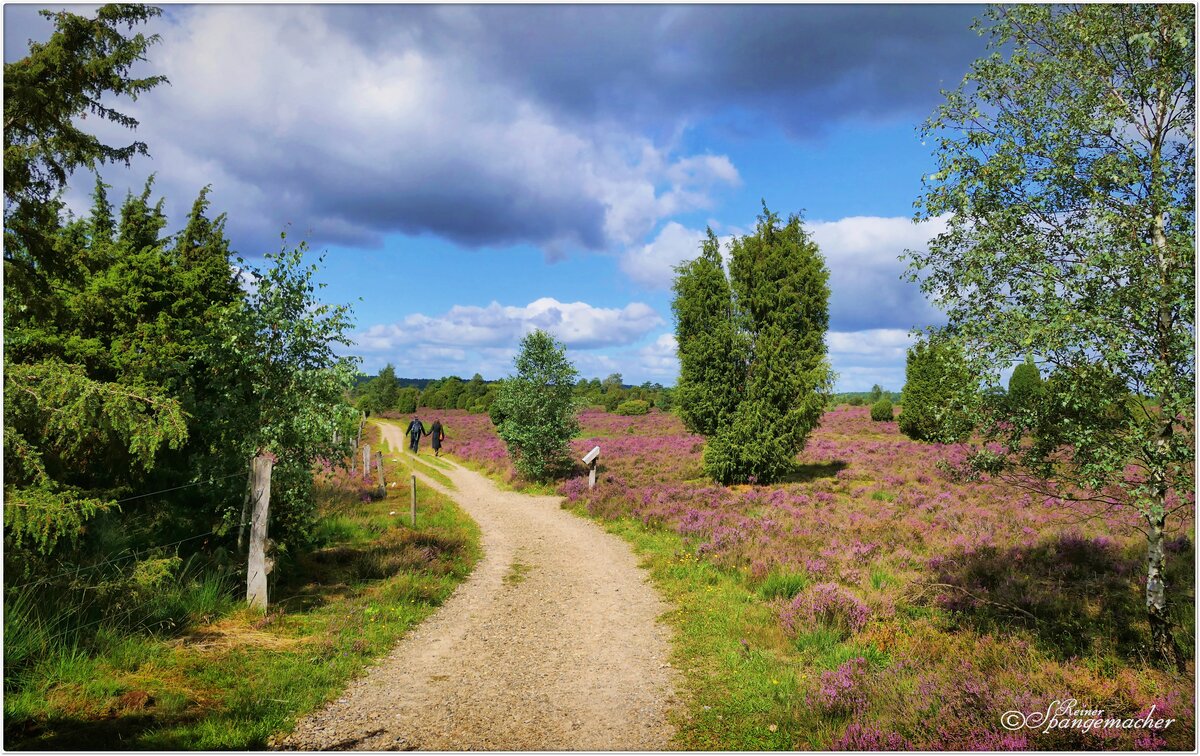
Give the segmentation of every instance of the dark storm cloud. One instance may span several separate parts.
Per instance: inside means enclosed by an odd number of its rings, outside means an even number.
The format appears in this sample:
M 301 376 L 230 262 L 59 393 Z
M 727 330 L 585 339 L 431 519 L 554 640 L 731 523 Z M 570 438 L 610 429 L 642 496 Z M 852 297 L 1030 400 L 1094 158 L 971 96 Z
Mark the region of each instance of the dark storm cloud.
M 546 6 L 472 6 L 407 8 L 392 18 L 368 6 L 336 13 L 336 21 L 379 50 L 408 42 L 470 58 L 558 110 L 583 119 L 617 115 L 652 121 L 681 114 L 711 114 L 733 105 L 761 112 L 794 134 L 822 130 L 841 117 L 924 116 L 937 101 L 939 88 L 956 85 L 984 44 L 968 27 L 982 5 L 734 5 L 660 6 L 550 5 Z

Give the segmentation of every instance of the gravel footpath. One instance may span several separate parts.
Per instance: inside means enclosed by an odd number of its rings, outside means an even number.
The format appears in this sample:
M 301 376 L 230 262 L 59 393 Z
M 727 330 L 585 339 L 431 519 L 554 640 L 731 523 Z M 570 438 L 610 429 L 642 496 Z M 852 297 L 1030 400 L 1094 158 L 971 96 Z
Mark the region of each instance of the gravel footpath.
M 439 611 L 416 628 L 336 701 L 303 719 L 278 747 L 301 750 L 666 750 L 673 732 L 667 713 L 674 705 L 675 671 L 668 665 L 669 629 L 657 619 L 669 609 L 648 583 L 629 546 L 588 521 L 560 509 L 560 497 L 533 496 L 503 491 L 482 475 L 456 465 L 447 473 L 458 491 L 445 491 L 480 525 L 484 555 L 474 571 Z M 399 426 L 379 424 L 392 450 L 406 448 Z M 441 487 L 418 473 L 426 485 Z

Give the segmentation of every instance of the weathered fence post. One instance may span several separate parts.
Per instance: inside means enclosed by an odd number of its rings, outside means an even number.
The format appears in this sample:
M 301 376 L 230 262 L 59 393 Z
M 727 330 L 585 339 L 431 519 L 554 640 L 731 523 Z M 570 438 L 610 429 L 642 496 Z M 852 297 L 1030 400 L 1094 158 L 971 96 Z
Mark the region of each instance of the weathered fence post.
M 268 605 L 267 576 L 272 566 L 266 556 L 270 492 L 270 482 L 273 463 L 271 459 L 263 454 L 254 458 L 252 465 L 253 482 L 252 486 L 253 512 L 251 523 L 247 577 L 247 602 L 252 607 L 265 610 Z
M 417 478 L 414 473 L 411 477 L 411 526 L 415 528 L 416 524 L 417 504 Z
M 370 479 L 370 459 L 371 455 L 370 450 L 370 444 L 363 445 L 363 474 L 365 479 Z
M 363 430 L 365 423 L 365 412 L 360 417 L 360 422 L 358 428 L 356 442 L 356 448 L 362 444 L 362 438 Z
M 386 485 L 383 464 L 383 455 L 382 451 L 376 451 L 376 470 L 379 488 L 383 489 L 386 496 Z

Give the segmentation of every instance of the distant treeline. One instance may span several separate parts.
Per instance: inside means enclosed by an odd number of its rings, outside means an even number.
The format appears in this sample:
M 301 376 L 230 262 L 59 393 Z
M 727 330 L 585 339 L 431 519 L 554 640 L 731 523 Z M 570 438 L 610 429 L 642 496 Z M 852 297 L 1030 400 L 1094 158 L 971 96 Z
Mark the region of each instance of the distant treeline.
M 360 375 L 350 397 L 358 408 L 370 414 L 389 412 L 410 413 L 422 408 L 441 409 L 460 409 L 480 413 L 489 412 L 497 396 L 502 381 L 487 381 L 478 372 L 468 380 L 455 376 L 432 379 L 397 378 L 393 365 L 388 364 L 377 376 Z M 638 386 L 624 385 L 622 374 L 614 373 L 605 378 L 581 379 L 574 388 L 574 395 L 582 406 L 603 406 L 607 411 L 625 414 L 643 414 L 653 406 L 668 412 L 672 409 L 674 389 L 648 381 Z
M 887 399 L 893 403 L 900 403 L 902 392 L 884 391 L 877 394 L 869 391 L 865 392 L 846 392 L 834 394 L 831 401 L 831 406 L 846 404 L 858 406 L 873 404 L 881 399 Z

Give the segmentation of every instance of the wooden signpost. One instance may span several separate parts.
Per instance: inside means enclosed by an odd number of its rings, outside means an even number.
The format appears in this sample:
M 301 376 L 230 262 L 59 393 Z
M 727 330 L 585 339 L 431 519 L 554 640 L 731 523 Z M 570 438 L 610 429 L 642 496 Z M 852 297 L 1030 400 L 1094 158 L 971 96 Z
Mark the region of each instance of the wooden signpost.
M 582 461 L 589 466 L 589 489 L 594 489 L 596 482 L 596 476 L 598 459 L 600 454 L 600 447 L 596 446 L 581 459 Z

